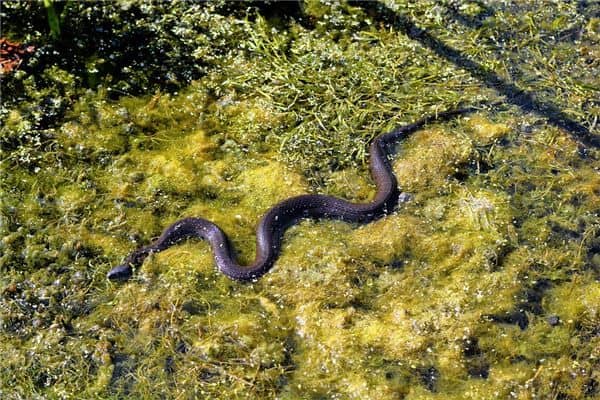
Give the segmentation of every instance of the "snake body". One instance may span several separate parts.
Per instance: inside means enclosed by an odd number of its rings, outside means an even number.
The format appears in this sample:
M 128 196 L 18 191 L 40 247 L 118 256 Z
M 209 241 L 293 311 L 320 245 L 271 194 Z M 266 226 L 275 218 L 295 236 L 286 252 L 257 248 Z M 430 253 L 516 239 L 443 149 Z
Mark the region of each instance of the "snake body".
M 388 133 L 375 137 L 370 144 L 370 172 L 376 184 L 377 192 L 374 199 L 368 203 L 353 203 L 331 196 L 307 194 L 289 198 L 278 203 L 268 210 L 258 223 L 256 234 L 256 258 L 250 266 L 242 266 L 237 263 L 226 234 L 215 224 L 205 219 L 192 217 L 182 219 L 169 226 L 156 241 L 131 253 L 122 264 L 111 269 L 107 275 L 110 280 L 125 280 L 131 277 L 134 269 L 140 267 L 147 256 L 164 250 L 183 240 L 191 238 L 199 238 L 209 242 L 213 251 L 215 263 L 221 272 L 230 278 L 241 281 L 251 281 L 259 278 L 271 269 L 279 253 L 283 234 L 287 228 L 303 218 L 320 218 L 337 219 L 349 222 L 366 223 L 380 218 L 393 210 L 399 202 L 400 192 L 393 170 L 388 158 L 388 150 L 391 145 L 433 120 L 444 119 L 470 111 L 470 109 L 459 109 L 441 113 L 423 118 L 413 123 L 399 127 Z

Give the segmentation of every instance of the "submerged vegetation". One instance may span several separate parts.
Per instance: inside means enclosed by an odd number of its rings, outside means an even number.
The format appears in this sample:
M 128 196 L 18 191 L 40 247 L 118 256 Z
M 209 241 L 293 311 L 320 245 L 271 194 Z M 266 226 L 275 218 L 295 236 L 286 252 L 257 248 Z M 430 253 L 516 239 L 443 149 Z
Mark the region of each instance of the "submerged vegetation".
M 0 122 L 0 398 L 35 398 L 462 399 L 589 399 L 600 396 L 600 214 L 599 87 L 600 7 L 592 2 L 492 1 L 408 1 L 361 3 L 310 0 L 281 9 L 268 2 L 205 3 L 122 1 L 104 3 L 50 2 L 61 29 L 49 27 L 43 2 L 2 2 L 3 34 L 13 41 L 36 44 L 36 55 L 2 80 Z M 150 258 L 128 284 L 112 284 L 105 279 L 106 272 L 136 247 L 153 240 L 168 224 L 186 216 L 203 216 L 224 228 L 244 263 L 253 259 L 255 222 L 276 202 L 297 194 L 317 192 L 367 202 L 375 192 L 367 170 L 369 140 L 380 133 L 432 113 L 470 104 L 479 110 L 448 122 L 429 125 L 398 144 L 392 163 L 406 201 L 397 210 L 379 221 L 360 226 L 334 221 L 305 221 L 287 231 L 276 267 L 256 283 L 240 284 L 217 273 L 207 243 L 189 241 Z

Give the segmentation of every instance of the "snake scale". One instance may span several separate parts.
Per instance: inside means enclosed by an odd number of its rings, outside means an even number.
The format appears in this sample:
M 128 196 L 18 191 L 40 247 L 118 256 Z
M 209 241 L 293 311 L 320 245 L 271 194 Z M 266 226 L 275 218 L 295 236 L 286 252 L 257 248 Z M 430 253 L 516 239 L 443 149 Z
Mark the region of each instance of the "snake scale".
M 157 240 L 132 252 L 121 264 L 111 269 L 106 276 L 111 280 L 128 280 L 132 275 L 134 269 L 141 266 L 145 258 L 151 254 L 160 252 L 186 239 L 199 238 L 209 242 L 213 252 L 215 262 L 219 270 L 228 277 L 241 281 L 256 280 L 269 271 L 278 257 L 283 234 L 287 228 L 304 218 L 320 218 L 337 219 L 349 222 L 366 223 L 380 218 L 393 210 L 399 202 L 400 192 L 392 167 L 388 159 L 388 150 L 391 145 L 430 122 L 443 119 L 470 112 L 473 108 L 463 108 L 444 112 L 425 117 L 413 123 L 399 127 L 388 133 L 377 136 L 371 142 L 369 151 L 370 157 L 370 172 L 377 188 L 376 196 L 370 203 L 353 203 L 334 197 L 316 194 L 309 194 L 288 198 L 278 203 L 268 210 L 258 223 L 256 234 L 256 256 L 254 262 L 248 266 L 239 265 L 236 261 L 233 250 L 225 233 L 215 224 L 205 219 L 192 217 L 182 219 L 167 227 Z

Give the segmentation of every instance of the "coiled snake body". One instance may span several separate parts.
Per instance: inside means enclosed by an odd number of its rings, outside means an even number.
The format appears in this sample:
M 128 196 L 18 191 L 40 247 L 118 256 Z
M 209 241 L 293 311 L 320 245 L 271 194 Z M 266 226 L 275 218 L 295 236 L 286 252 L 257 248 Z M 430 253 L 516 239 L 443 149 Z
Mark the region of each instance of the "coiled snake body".
M 145 258 L 151 254 L 160 252 L 185 239 L 198 238 L 208 241 L 212 248 L 216 265 L 222 273 L 235 280 L 248 281 L 257 279 L 270 270 L 279 254 L 282 235 L 287 228 L 303 218 L 323 218 L 338 219 L 350 222 L 366 223 L 380 218 L 395 208 L 399 201 L 400 191 L 388 157 L 388 146 L 434 120 L 446 119 L 456 115 L 468 112 L 471 108 L 448 111 L 424 118 L 411 124 L 403 126 L 373 139 L 370 145 L 370 171 L 377 188 L 376 196 L 371 202 L 355 204 L 338 198 L 322 195 L 301 195 L 281 201 L 268 210 L 258 224 L 256 235 L 256 258 L 250 266 L 241 266 L 236 261 L 226 235 L 217 225 L 205 219 L 192 217 L 179 220 L 166 228 L 159 238 L 151 244 L 134 251 L 125 259 L 124 263 L 113 268 L 108 272 L 107 277 L 112 280 L 126 280 L 132 276 L 133 269 L 141 266 Z

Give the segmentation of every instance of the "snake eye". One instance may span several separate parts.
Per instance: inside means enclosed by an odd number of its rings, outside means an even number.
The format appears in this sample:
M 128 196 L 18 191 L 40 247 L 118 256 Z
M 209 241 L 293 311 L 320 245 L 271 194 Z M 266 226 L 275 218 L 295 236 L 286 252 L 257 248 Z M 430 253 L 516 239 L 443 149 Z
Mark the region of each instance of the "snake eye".
M 128 280 L 132 275 L 132 267 L 126 264 L 122 264 L 113 268 L 108 272 L 107 277 L 109 280 L 118 281 L 116 280 L 123 281 Z

